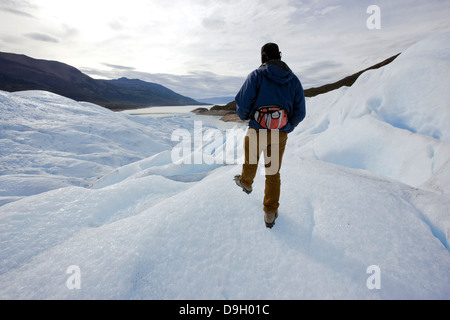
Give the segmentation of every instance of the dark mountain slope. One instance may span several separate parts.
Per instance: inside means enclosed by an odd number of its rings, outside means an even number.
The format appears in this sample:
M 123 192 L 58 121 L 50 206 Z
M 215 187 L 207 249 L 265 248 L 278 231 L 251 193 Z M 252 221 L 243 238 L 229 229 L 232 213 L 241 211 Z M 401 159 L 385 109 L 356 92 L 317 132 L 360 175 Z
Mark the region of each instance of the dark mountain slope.
M 324 85 L 320 87 L 307 89 L 304 92 L 306 97 L 313 97 L 317 95 L 325 93 L 333 90 L 338 89 L 343 86 L 348 86 L 348 87 L 352 86 L 355 81 L 357 80 L 360 75 L 369 70 L 376 69 L 380 68 L 390 63 L 396 59 L 400 54 L 400 53 L 368 68 L 351 75 L 333 83 Z
M 12 92 L 27 90 L 45 90 L 79 101 L 92 102 L 111 109 L 124 109 L 160 105 L 199 105 L 202 104 L 190 98 L 178 94 L 173 91 L 158 84 L 123 78 L 116 80 L 96 80 L 84 74 L 74 67 L 59 62 L 35 59 L 22 55 L 0 52 L 0 90 Z
M 196 105 L 203 104 L 190 98 L 180 95 L 169 89 L 159 84 L 147 82 L 137 79 L 120 78 L 115 80 L 99 80 L 108 85 L 111 85 L 127 92 L 132 93 L 132 98 L 135 103 L 142 104 L 148 106 L 150 101 L 152 105 L 162 106 L 169 105 L 173 106 L 176 105 Z

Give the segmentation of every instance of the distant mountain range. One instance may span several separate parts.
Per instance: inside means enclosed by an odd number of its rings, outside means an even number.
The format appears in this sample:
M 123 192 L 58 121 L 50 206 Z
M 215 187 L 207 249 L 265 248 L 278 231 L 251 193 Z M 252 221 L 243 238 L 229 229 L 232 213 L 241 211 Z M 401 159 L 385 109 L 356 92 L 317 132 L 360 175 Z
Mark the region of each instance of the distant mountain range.
M 116 80 L 99 80 L 91 78 L 72 66 L 60 62 L 34 59 L 24 55 L 0 52 L 0 90 L 12 92 L 27 90 L 45 90 L 79 101 L 91 102 L 113 110 L 127 109 L 154 106 L 200 105 L 205 104 L 188 97 L 183 96 L 159 84 L 147 82 L 136 79 L 121 78 Z

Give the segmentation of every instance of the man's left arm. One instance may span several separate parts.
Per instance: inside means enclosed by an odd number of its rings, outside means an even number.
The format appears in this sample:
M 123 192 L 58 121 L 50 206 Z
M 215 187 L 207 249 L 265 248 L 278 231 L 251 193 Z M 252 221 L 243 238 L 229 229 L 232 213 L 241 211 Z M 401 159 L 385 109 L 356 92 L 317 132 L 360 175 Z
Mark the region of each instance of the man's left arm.
M 289 120 L 290 124 L 291 124 L 291 128 L 290 132 L 292 132 L 298 125 L 301 121 L 303 121 L 306 115 L 306 105 L 304 93 L 303 88 L 300 82 L 298 82 L 298 85 L 294 99 L 293 108 L 293 113 Z

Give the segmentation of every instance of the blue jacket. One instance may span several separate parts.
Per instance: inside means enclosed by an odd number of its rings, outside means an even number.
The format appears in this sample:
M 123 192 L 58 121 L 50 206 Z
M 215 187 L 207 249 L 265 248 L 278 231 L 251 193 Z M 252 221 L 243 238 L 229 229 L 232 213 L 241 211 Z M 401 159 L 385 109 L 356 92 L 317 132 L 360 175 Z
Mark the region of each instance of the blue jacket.
M 249 125 L 251 128 L 263 129 L 253 117 L 254 112 L 258 107 L 272 105 L 276 105 L 284 107 L 289 113 L 288 124 L 279 131 L 292 132 L 295 128 L 305 117 L 306 113 L 304 92 L 300 81 L 284 62 L 280 60 L 271 60 L 262 65 L 261 67 L 249 74 L 245 82 L 235 98 L 238 116 L 243 120 L 250 120 Z

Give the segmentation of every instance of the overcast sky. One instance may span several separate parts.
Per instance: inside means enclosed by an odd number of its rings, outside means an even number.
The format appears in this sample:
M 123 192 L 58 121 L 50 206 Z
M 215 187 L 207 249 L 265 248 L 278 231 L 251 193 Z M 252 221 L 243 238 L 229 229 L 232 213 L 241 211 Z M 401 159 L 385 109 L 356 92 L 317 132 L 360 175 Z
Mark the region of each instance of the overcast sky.
M 94 78 L 112 79 L 121 77 L 136 78 L 162 84 L 179 93 L 197 99 L 218 96 L 234 96 L 249 73 L 260 65 L 260 47 L 267 42 L 278 42 L 284 60 L 299 77 L 305 89 L 333 82 L 396 54 L 429 35 L 450 30 L 450 0 L 348 0 L 344 1 L 330 0 L 302 1 L 280 0 L 56 0 L 0 0 L 0 51 L 25 54 L 34 58 L 60 61 L 75 67 Z M 380 29 L 368 29 L 367 19 L 373 22 L 374 12 L 366 12 L 370 4 L 380 7 Z

